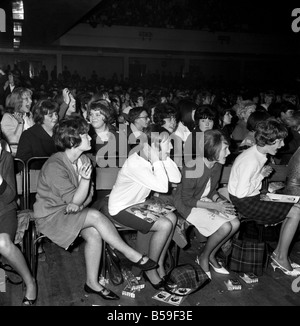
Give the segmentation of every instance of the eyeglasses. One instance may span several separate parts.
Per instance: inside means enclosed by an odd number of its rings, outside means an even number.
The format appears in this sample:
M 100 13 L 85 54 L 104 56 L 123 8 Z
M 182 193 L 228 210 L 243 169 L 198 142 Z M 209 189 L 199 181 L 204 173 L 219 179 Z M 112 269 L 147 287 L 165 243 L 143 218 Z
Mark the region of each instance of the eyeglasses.
M 139 118 L 141 118 L 146 120 L 149 119 L 149 116 L 143 116 L 145 117 L 141 116 L 136 117 Z

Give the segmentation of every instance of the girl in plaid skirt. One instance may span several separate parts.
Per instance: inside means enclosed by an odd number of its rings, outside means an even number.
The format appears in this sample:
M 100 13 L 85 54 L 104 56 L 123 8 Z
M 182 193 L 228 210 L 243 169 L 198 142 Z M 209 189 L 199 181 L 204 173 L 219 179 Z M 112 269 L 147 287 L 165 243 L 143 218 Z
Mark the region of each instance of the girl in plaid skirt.
M 284 146 L 284 139 L 287 135 L 287 130 L 284 125 L 273 118 L 257 123 L 255 136 L 256 144 L 239 155 L 235 160 L 231 170 L 228 186 L 229 195 L 238 212 L 247 218 L 262 222 L 266 224 L 274 224 L 282 222 L 280 237 L 276 248 L 271 256 L 273 269 L 279 268 L 287 275 L 295 276 L 300 275 L 300 269 L 296 269 L 299 265 L 292 263 L 288 257 L 288 253 L 290 245 L 298 226 L 300 218 L 300 205 L 287 203 L 269 201 L 265 201 L 267 196 L 262 197 L 260 193 L 262 186 L 262 180 L 267 177 L 272 173 L 272 168 L 265 164 L 268 159 L 267 155 L 275 155 L 278 149 Z

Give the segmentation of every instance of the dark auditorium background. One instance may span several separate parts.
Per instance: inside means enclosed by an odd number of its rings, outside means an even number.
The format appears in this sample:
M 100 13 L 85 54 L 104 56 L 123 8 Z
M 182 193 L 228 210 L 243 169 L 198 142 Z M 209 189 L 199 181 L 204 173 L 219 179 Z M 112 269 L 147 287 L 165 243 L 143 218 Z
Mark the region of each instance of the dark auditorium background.
M 6 31 L 0 33 L 0 66 L 17 64 L 23 75 L 29 75 L 32 79 L 37 78 L 43 66 L 50 72 L 56 66 L 57 74 L 62 73 L 65 67 L 72 73 L 77 72 L 81 78 L 89 79 L 95 72 L 103 82 L 113 79 L 134 81 L 145 84 L 158 79 L 165 81 L 171 79 L 186 83 L 196 83 L 231 84 L 235 85 L 259 83 L 259 86 L 277 87 L 284 80 L 286 84 L 298 87 L 297 80 L 300 75 L 298 60 L 300 34 L 293 31 L 291 27 L 293 21 L 292 10 L 298 7 L 296 3 L 288 2 L 216 0 L 195 1 L 187 0 L 160 1 L 130 0 L 115 1 L 101 0 L 44 0 L 40 1 L 24 0 L 24 20 L 14 20 L 12 16 L 12 3 L 17 1 L 3 0 L 0 5 L 6 14 Z M 22 23 L 22 36 L 14 36 L 13 26 L 15 22 Z

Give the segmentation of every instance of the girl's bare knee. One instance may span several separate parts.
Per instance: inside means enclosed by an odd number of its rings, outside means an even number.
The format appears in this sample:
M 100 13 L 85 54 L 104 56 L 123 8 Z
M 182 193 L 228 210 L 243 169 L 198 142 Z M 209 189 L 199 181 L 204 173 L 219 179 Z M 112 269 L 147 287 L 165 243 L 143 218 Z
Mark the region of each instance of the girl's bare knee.
M 0 236 L 0 252 L 2 252 L 2 250 L 6 249 L 10 248 L 9 247 L 12 243 L 9 235 L 5 233 L 1 233 Z

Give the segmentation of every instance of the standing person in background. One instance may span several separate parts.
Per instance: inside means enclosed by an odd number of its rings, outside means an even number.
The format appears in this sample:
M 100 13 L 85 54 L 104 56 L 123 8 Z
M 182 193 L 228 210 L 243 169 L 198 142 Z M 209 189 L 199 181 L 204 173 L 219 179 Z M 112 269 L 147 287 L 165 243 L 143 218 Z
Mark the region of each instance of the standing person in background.
M 84 286 L 85 292 L 95 294 L 107 300 L 118 300 L 119 296 L 99 284 L 98 279 L 103 239 L 109 244 L 123 254 L 137 266 L 143 270 L 149 270 L 157 267 L 156 263 L 144 255 L 140 254 L 123 241 L 115 227 L 108 218 L 97 210 L 87 207 L 91 202 L 94 188 L 91 182 L 92 165 L 87 156 L 82 153 L 91 150 L 90 142 L 91 138 L 88 134 L 89 128 L 87 121 L 83 118 L 75 116 L 61 120 L 54 128 L 54 140 L 59 151 L 51 156 L 43 165 L 38 182 L 36 200 L 34 207 L 34 216 L 38 230 L 62 248 L 68 249 L 80 234 L 85 241 L 86 282 Z
M 15 200 L 16 196 L 14 165 L 13 159 L 10 153 L 7 152 L 3 149 L 0 140 L 0 255 L 3 256 L 14 269 L 22 278 L 26 286 L 26 291 L 22 303 L 25 306 L 31 306 L 36 303 L 37 295 L 37 286 L 35 280 L 31 274 L 21 250 L 14 244 L 14 241 L 18 223 L 17 218 L 17 205 Z

